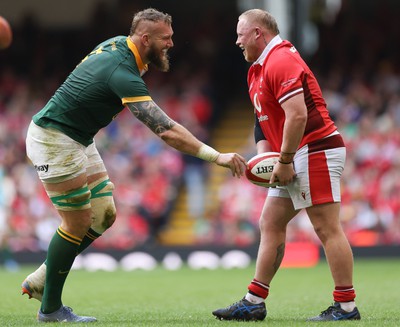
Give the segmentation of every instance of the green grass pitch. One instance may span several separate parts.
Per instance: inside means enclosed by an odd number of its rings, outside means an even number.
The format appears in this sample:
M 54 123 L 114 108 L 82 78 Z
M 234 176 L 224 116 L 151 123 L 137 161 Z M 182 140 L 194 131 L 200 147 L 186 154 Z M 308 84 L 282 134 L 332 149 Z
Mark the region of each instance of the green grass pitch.
M 211 311 L 237 301 L 245 294 L 247 285 L 253 276 L 254 266 L 244 269 L 192 270 L 186 267 L 176 271 L 167 271 L 161 267 L 149 272 L 143 271 L 124 272 L 120 270 L 115 272 L 98 272 L 72 271 L 67 281 L 63 297 L 64 304 L 73 307 L 76 314 L 96 316 L 99 321 L 94 326 L 158 326 L 255 326 L 314 326 L 319 323 L 305 322 L 306 318 L 317 314 L 331 304 L 333 287 L 327 265 L 323 259 L 320 264 L 313 268 L 303 269 L 287 268 L 279 271 L 271 286 L 271 292 L 267 302 L 268 316 L 264 322 L 238 322 L 218 321 L 211 315 Z M 400 259 L 367 260 L 355 259 L 355 285 L 357 293 L 357 304 L 362 316 L 362 321 L 333 322 L 321 323 L 326 325 L 338 324 L 342 326 L 400 326 Z M 40 303 L 20 295 L 20 284 L 24 278 L 35 267 L 24 267 L 17 272 L 10 273 L 0 267 L 1 294 L 0 301 L 0 326 L 38 326 L 35 317 Z

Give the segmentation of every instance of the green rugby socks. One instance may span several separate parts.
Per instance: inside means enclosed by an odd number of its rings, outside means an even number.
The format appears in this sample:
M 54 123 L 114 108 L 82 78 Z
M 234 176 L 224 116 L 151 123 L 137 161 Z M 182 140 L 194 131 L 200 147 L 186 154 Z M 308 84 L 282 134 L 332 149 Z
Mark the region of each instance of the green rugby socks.
M 65 231 L 60 227 L 59 227 L 53 237 L 49 245 L 46 261 L 47 268 L 46 275 L 46 283 L 44 291 L 41 308 L 42 313 L 48 314 L 57 310 L 61 307 L 62 303 L 61 297 L 64 284 L 76 256 L 82 240 L 79 238 Z

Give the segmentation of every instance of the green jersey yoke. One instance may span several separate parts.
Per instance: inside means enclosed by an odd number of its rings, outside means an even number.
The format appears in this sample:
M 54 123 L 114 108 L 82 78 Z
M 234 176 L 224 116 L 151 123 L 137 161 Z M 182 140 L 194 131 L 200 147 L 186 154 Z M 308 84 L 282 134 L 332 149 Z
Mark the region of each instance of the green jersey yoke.
M 132 41 L 125 36 L 117 36 L 101 43 L 89 54 L 85 57 L 69 75 L 42 110 L 32 117 L 35 124 L 44 128 L 53 128 L 61 131 L 76 141 L 86 146 L 92 143 L 94 137 L 100 129 L 108 125 L 124 108 L 126 103 L 151 100 L 147 87 L 141 76 L 147 69 L 147 65 L 143 64 L 136 47 Z

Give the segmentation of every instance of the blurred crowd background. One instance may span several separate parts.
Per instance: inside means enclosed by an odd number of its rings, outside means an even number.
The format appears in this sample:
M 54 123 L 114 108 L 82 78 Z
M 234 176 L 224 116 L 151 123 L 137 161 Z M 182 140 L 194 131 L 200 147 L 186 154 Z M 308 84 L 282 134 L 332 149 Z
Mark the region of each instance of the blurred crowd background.
M 212 133 L 226 112 L 238 102 L 252 116 L 251 102 L 247 99 L 246 73 L 248 67 L 236 45 L 236 22 L 240 9 L 236 1 L 206 1 L 188 6 L 185 1 L 122 1 L 98 2 L 84 26 L 49 28 L 28 11 L 19 21 L 13 23 L 14 40 L 10 49 L 0 51 L 0 245 L 4 253 L 44 250 L 60 221 L 25 153 L 25 134 L 32 115 L 42 108 L 75 65 L 100 42 L 115 35 L 127 35 L 134 12 L 150 6 L 172 14 L 175 46 L 171 51 L 171 72 L 160 73 L 151 69 L 144 77 L 153 98 L 171 117 L 181 123 L 200 139 L 213 144 Z M 307 1 L 309 20 L 318 36 L 318 45 L 314 51 L 308 51 L 298 30 L 284 36 L 306 53 L 305 58 L 319 80 L 331 114 L 347 144 L 347 162 L 343 180 L 341 218 L 350 241 L 354 246 L 400 245 L 400 38 L 399 1 L 343 0 L 334 15 L 327 15 L 327 1 Z M 131 249 L 148 244 L 162 244 L 158 235 L 168 227 L 177 197 L 182 190 L 189 193 L 188 219 L 194 220 L 192 244 L 211 244 L 241 246 L 255 244 L 258 240 L 258 219 L 266 189 L 252 185 L 244 178 L 237 180 L 227 174 L 218 188 L 218 208 L 211 213 L 204 210 L 207 188 L 203 187 L 210 175 L 210 164 L 183 155 L 165 145 L 126 110 L 95 138 L 116 189 L 114 194 L 118 211 L 117 223 L 93 245 L 98 248 Z M 318 242 L 304 212 L 289 224 L 288 240 Z M 251 133 L 253 126 L 248 124 L 249 141 L 237 151 L 249 158 L 256 153 Z M 5 2 L 0 0 L 0 16 Z

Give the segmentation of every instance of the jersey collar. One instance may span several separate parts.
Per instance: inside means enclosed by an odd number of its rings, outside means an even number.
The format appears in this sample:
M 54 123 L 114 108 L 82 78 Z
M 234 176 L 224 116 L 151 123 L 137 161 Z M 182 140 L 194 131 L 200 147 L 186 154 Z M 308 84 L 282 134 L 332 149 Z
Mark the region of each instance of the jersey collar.
M 258 65 L 263 65 L 264 62 L 270 51 L 277 45 L 283 42 L 283 41 L 279 35 L 276 35 L 267 45 L 260 56 L 254 63 L 253 65 L 260 64 Z
M 127 44 L 130 49 L 134 55 L 138 68 L 140 72 L 140 76 L 143 76 L 148 70 L 148 66 L 147 64 L 143 64 L 143 62 L 137 49 L 136 45 L 133 43 L 129 37 L 127 37 Z

